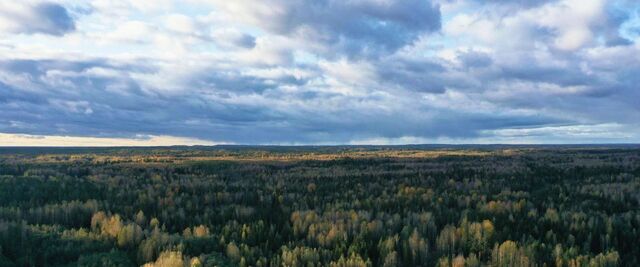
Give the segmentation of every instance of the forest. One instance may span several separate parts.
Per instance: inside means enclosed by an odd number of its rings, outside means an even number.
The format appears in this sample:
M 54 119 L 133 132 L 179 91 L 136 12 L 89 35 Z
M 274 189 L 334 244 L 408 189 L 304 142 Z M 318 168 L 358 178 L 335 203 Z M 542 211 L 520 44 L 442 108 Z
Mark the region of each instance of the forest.
M 228 266 L 345 267 L 378 266 L 502 267 L 539 266 L 557 267 L 640 266 L 640 146 L 531 146 L 423 147 L 419 146 L 379 147 L 245 147 L 210 147 L 98 148 L 0 148 L 0 266 L 143 266 L 147 267 Z

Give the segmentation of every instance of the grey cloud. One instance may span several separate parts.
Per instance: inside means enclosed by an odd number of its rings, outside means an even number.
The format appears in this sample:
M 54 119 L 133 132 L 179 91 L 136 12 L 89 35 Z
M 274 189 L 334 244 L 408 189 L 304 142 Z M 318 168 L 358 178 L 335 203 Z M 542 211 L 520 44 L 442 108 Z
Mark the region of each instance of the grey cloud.
M 63 6 L 53 3 L 41 3 L 34 7 L 36 15 L 38 16 L 41 21 L 37 27 L 34 27 L 32 31 L 46 33 L 54 35 L 61 35 L 71 31 L 75 30 L 75 23 L 67 11 Z
M 565 86 L 588 85 L 596 80 L 596 78 L 588 74 L 583 73 L 577 69 L 569 68 L 554 67 L 533 65 L 523 65 L 509 66 L 502 66 L 501 71 L 494 74 L 496 79 L 514 79 L 534 82 L 549 83 Z
M 620 26 L 629 18 L 629 14 L 626 13 L 626 11 L 613 8 L 614 7 L 609 7 L 607 11 L 607 15 L 605 20 L 603 24 L 599 29 L 602 33 L 605 39 L 605 44 L 608 46 L 613 46 L 628 45 L 632 44 L 632 41 L 625 38 L 620 35 L 619 30 Z
M 559 0 L 474 0 L 477 2 L 483 4 L 493 4 L 505 6 L 505 5 L 514 7 L 519 8 L 528 8 L 540 6 L 550 2 L 555 2 Z
M 232 31 L 220 31 L 218 32 L 214 32 L 211 39 L 221 46 L 226 47 L 236 47 L 248 49 L 254 48 L 256 45 L 256 38 L 252 35 L 244 33 Z
M 392 138 L 405 135 L 426 136 L 439 136 L 445 133 L 451 136 L 475 136 L 478 130 L 504 125 L 525 125 L 547 123 L 516 117 L 487 117 L 471 114 L 432 110 L 426 107 L 412 106 L 386 113 L 368 104 L 349 105 L 353 101 L 365 103 L 371 101 L 385 101 L 385 99 L 354 98 L 336 94 L 317 92 L 286 96 L 277 90 L 263 91 L 251 91 L 233 90 L 240 85 L 230 85 L 230 90 L 222 92 L 198 91 L 177 95 L 147 94 L 140 90 L 134 80 L 126 83 L 130 94 L 125 95 L 105 90 L 108 84 L 121 82 L 124 77 L 108 78 L 81 76 L 66 77 L 67 82 L 74 84 L 73 89 L 55 90 L 41 78 L 50 70 L 82 71 L 96 65 L 106 68 L 118 68 L 103 61 L 98 60 L 89 62 L 21 61 L 0 63 L 0 72 L 9 70 L 15 74 L 28 74 L 39 87 L 40 91 L 26 91 L 3 83 L 0 92 L 0 121 L 17 121 L 23 123 L 21 128 L 6 122 L 0 126 L 0 132 L 36 134 L 55 134 L 91 136 L 135 136 L 139 134 L 165 134 L 243 143 L 303 142 L 347 142 L 355 137 L 366 138 L 380 136 Z M 249 102 L 245 104 L 226 102 L 224 97 L 208 98 L 210 93 L 245 95 L 261 94 L 270 101 L 262 104 Z M 441 66 L 432 63 L 405 62 L 404 70 L 442 72 Z M 283 97 L 293 97 L 298 101 L 308 102 L 311 106 L 301 109 L 295 106 L 277 107 L 277 100 Z M 242 84 L 250 84 L 256 80 L 238 75 L 233 81 Z M 425 113 L 436 112 L 441 114 L 434 119 L 425 119 Z M 318 103 L 339 107 L 332 110 Z M 34 128 L 27 128 L 23 125 L 38 125 Z M 88 107 L 92 112 L 85 112 Z
M 556 2 L 560 0 L 471 0 L 481 4 L 489 4 L 504 8 L 513 9 L 524 9 L 537 7 L 552 2 Z
M 458 57 L 464 65 L 465 67 L 470 68 L 478 68 L 490 66 L 493 62 L 489 54 L 481 52 L 472 51 L 468 51 L 463 53 L 458 53 Z
M 37 91 L 24 90 L 5 83 L 0 84 L 0 121 L 18 121 L 28 125 L 38 125 L 37 129 L 30 129 L 28 134 L 68 134 L 90 136 L 134 136 L 140 133 L 161 135 L 166 134 L 232 141 L 237 135 L 228 129 L 239 129 L 253 125 L 268 124 L 275 120 L 286 120 L 278 112 L 257 106 L 242 104 L 227 104 L 222 101 L 213 101 L 207 98 L 206 92 L 197 94 L 184 94 L 168 96 L 154 93 L 145 93 L 137 82 L 123 77 L 94 77 L 86 75 L 63 77 L 65 84 L 72 84 L 67 88 L 55 88 L 46 82 L 45 77 L 50 70 L 81 73 L 92 66 L 112 69 L 123 68 L 130 72 L 136 72 L 136 67 L 115 66 L 101 60 L 82 62 L 48 61 L 5 61 L 0 64 L 0 72 L 7 72 L 17 75 L 27 75 L 38 88 Z M 236 89 L 244 83 L 250 90 L 255 90 L 254 85 L 260 87 L 259 80 L 241 76 L 235 77 L 230 74 L 225 79 L 216 81 L 227 86 L 222 93 L 248 94 L 252 92 Z M 0 127 L 0 132 L 21 133 L 25 127 L 13 127 L 9 123 Z M 124 84 L 127 94 L 106 90 L 110 84 Z M 188 123 L 194 120 L 202 122 L 197 124 Z M 211 77 L 200 77 L 200 79 L 211 79 Z M 90 107 L 91 113 L 84 112 Z
M 377 73 L 380 78 L 382 83 L 391 86 L 399 86 L 407 90 L 435 93 L 440 93 L 444 92 L 447 81 L 441 74 L 446 71 L 442 65 L 434 61 L 422 60 L 417 60 L 401 59 L 392 57 L 380 61 L 376 66 Z
M 291 35 L 313 43 L 319 43 L 346 53 L 347 56 L 374 55 L 379 52 L 386 52 L 393 51 L 415 40 L 420 34 L 432 32 L 439 30 L 441 26 L 441 15 L 438 6 L 426 0 L 388 1 L 370 1 L 311 0 L 307 1 L 269 1 L 266 5 L 277 6 L 276 10 L 282 11 L 276 14 L 266 13 L 259 13 L 253 14 L 259 22 L 259 26 L 278 34 Z M 247 5 L 253 5 L 248 1 Z M 245 9 L 252 9 L 248 6 Z
M 7 29 L 13 32 L 30 34 L 39 33 L 60 36 L 75 30 L 75 22 L 65 7 L 55 3 L 47 2 L 44 2 L 31 5 L 15 3 L 21 11 L 16 13 L 9 11 L 0 11 L 0 16 L 16 25 Z
M 246 48 L 252 48 L 256 46 L 256 38 L 251 35 L 247 34 L 242 34 L 240 37 L 233 40 L 233 43 L 238 46 Z
M 308 82 L 305 78 L 298 78 L 291 75 L 282 75 L 277 77 L 271 78 L 258 77 L 244 74 L 237 70 L 228 70 L 212 68 L 193 74 L 189 82 L 189 87 L 201 88 L 201 90 L 209 91 L 217 93 L 234 93 L 238 94 L 251 93 L 260 93 L 270 89 L 274 89 L 281 86 L 302 86 Z

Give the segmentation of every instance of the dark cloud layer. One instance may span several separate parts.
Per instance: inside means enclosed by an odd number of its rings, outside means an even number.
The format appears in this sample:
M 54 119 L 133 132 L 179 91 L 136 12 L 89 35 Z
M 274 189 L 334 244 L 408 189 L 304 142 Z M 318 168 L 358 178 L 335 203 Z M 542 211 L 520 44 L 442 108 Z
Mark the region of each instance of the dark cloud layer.
M 132 66 L 114 66 L 105 61 L 88 61 L 5 61 L 0 64 L 1 71 L 28 78 L 30 86 L 21 88 L 1 83 L 0 132 L 54 135 L 64 135 L 132 137 L 140 133 L 159 135 L 174 135 L 229 142 L 248 143 L 297 142 L 307 143 L 328 142 L 347 142 L 355 137 L 368 138 L 380 136 L 388 138 L 399 138 L 405 136 L 464 138 L 477 137 L 480 131 L 511 127 L 531 127 L 570 122 L 565 120 L 539 115 L 480 114 L 472 112 L 433 108 L 425 106 L 415 109 L 411 107 L 399 108 L 391 112 L 348 105 L 353 99 L 319 93 L 307 97 L 307 101 L 331 102 L 332 97 L 345 104 L 334 110 L 323 110 L 323 106 L 311 111 L 297 110 L 293 105 L 284 109 L 273 106 L 275 101 L 258 105 L 250 103 L 238 104 L 226 102 L 224 97 L 216 99 L 206 98 L 209 94 L 227 95 L 261 94 L 271 99 L 287 97 L 280 92 L 267 92 L 268 86 L 259 84 L 260 79 L 238 75 L 230 82 L 216 74 L 202 76 L 199 80 L 211 80 L 214 87 L 196 94 L 190 93 L 168 96 L 144 92 L 134 80 L 125 81 L 125 94 L 108 90 L 110 85 L 123 83 L 127 77 L 94 77 L 85 74 L 89 69 L 97 67 L 132 72 L 149 69 Z M 383 75 L 381 79 L 394 78 L 385 82 L 421 92 L 429 88 L 428 84 L 420 88 L 413 74 L 435 72 L 430 81 L 438 82 L 438 74 L 445 70 L 435 63 L 399 61 L 393 68 L 397 72 Z M 67 73 L 66 77 L 51 78 L 51 71 Z M 67 84 L 61 88 L 55 84 Z

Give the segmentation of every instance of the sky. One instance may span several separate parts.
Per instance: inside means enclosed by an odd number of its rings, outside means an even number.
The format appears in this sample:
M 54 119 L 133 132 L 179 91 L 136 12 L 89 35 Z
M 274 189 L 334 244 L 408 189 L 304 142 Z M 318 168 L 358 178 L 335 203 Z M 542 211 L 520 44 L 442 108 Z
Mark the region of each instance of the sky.
M 395 144 L 440 143 L 458 144 L 640 143 L 640 3 L 636 0 L 328 0 L 161 0 L 149 1 L 125 0 L 41 1 L 0 1 L 0 146 L 70 146 L 264 144 L 276 145 Z

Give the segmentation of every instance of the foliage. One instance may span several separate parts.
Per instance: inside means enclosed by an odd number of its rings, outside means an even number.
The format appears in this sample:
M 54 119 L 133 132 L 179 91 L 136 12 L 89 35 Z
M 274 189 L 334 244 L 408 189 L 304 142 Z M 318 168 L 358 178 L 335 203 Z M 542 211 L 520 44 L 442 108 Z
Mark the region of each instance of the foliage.
M 640 266 L 640 150 L 632 148 L 547 147 L 448 149 L 427 149 L 418 147 L 248 148 L 222 148 L 68 149 L 0 150 L 0 266 L 341 266 Z

